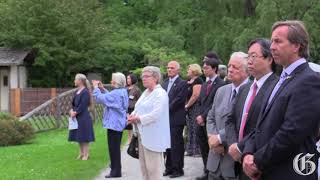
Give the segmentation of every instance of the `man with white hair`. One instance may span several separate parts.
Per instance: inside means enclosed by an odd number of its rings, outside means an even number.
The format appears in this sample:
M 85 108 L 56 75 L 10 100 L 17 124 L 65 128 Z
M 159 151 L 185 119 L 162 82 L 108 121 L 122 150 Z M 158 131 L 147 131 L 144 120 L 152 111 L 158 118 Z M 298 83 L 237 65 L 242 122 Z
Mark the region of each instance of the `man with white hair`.
M 215 95 L 213 104 L 211 109 L 208 114 L 207 119 L 207 132 L 209 137 L 208 142 L 211 149 L 208 156 L 207 164 L 207 168 L 209 172 L 209 178 L 207 178 L 211 180 L 216 179 L 226 179 L 231 180 L 237 178 L 234 166 L 235 162 L 230 155 L 226 153 L 227 147 L 226 139 L 225 134 L 225 122 L 229 113 L 232 108 L 232 105 L 241 86 L 248 82 L 247 61 L 247 54 L 242 52 L 234 52 L 231 56 L 228 65 L 229 70 L 227 75 L 231 83 L 221 87 L 217 91 Z
M 170 176 L 170 178 L 176 178 L 184 175 L 183 166 L 184 168 L 184 153 L 185 151 L 184 146 L 183 131 L 186 121 L 186 117 L 185 104 L 187 93 L 187 85 L 186 81 L 179 77 L 180 68 L 180 64 L 176 61 L 170 61 L 167 66 L 167 73 L 169 78 L 163 83 L 162 87 L 167 91 L 169 98 L 169 108 L 170 124 L 171 144 L 171 148 L 166 151 L 166 159 L 165 166 L 166 164 L 166 169 L 163 175 L 166 176 Z
M 241 156 L 243 148 L 243 140 L 247 135 L 253 131 L 256 126 L 258 117 L 260 113 L 261 107 L 261 102 L 265 95 L 268 89 L 273 87 L 276 83 L 278 79 L 274 72 L 275 68 L 275 64 L 271 54 L 270 47 L 271 43 L 269 40 L 265 39 L 258 38 L 250 42 L 248 48 L 248 73 L 254 77 L 254 81 L 247 84 L 240 88 L 238 96 L 233 107 L 231 115 L 227 118 L 226 127 L 227 140 L 229 147 L 229 153 L 235 161 L 240 161 Z M 239 178 L 242 179 L 249 179 L 244 173 L 242 173 L 240 164 L 237 164 L 240 175 Z

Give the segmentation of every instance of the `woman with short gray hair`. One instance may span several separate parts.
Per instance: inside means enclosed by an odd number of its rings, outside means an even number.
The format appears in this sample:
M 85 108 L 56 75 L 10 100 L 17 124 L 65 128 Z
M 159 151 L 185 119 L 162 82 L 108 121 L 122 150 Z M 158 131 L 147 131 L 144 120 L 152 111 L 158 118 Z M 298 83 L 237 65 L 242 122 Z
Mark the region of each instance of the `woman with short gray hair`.
M 161 79 L 161 73 L 159 67 L 148 66 L 143 69 L 141 78 L 142 78 L 143 85 L 146 89 L 141 96 L 137 102 L 134 110 L 130 116 L 129 114 L 128 121 L 129 123 L 133 123 L 138 132 L 139 146 L 139 159 L 142 172 L 144 180 L 157 180 L 162 179 L 162 173 L 164 168 L 164 164 L 163 153 L 167 149 L 171 147 L 170 140 L 169 113 L 169 99 L 167 94 L 165 90 L 161 87 L 160 83 Z
M 160 84 L 162 76 L 161 77 L 161 72 L 159 68 L 154 66 L 145 66 L 147 67 L 143 68 L 142 72 L 142 76 L 144 72 L 145 74 L 146 72 L 151 73 L 151 74 L 155 79 L 157 84 Z
M 111 170 L 110 174 L 105 177 L 107 178 L 120 177 L 122 176 L 121 169 L 121 154 L 120 148 L 121 144 L 122 132 L 126 125 L 126 114 L 128 106 L 129 100 L 127 91 L 125 87 L 126 83 L 126 77 L 121 73 L 113 73 L 111 83 L 113 90 L 109 92 L 109 91 L 105 90 L 101 92 L 102 87 L 104 89 L 102 83 L 99 81 L 93 80 L 92 83 L 94 87 L 93 95 L 97 103 L 103 104 L 105 106 L 103 118 L 103 127 L 107 129 L 109 155 L 111 162 Z

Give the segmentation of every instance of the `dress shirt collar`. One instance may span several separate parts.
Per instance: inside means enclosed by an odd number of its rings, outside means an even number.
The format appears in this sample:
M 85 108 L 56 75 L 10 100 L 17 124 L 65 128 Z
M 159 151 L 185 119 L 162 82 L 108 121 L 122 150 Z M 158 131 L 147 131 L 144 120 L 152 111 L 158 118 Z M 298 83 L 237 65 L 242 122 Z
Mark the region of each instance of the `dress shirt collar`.
M 175 80 L 180 76 L 178 75 L 174 76 L 176 77 L 170 78 L 169 77 L 169 82 L 173 82 L 171 83 L 175 82 Z
M 210 79 L 212 84 L 213 83 L 217 77 L 217 75 L 215 75 L 211 78 L 208 78 L 208 82 Z
M 301 58 L 299 59 L 293 63 L 288 66 L 287 68 L 283 68 L 283 70 L 287 75 L 291 75 L 291 74 L 296 68 L 302 64 L 306 63 L 307 62 L 305 58 Z
M 273 73 L 272 71 L 268 73 L 261 77 L 259 80 L 255 79 L 254 80 L 254 81 L 251 86 L 252 87 L 255 82 L 257 84 L 257 88 L 258 90 L 262 87 L 265 82 Z
M 234 89 L 235 91 L 236 89 L 237 94 L 238 93 L 241 86 L 249 82 L 249 80 L 247 77 L 240 85 L 236 87 L 232 82 L 232 93 Z

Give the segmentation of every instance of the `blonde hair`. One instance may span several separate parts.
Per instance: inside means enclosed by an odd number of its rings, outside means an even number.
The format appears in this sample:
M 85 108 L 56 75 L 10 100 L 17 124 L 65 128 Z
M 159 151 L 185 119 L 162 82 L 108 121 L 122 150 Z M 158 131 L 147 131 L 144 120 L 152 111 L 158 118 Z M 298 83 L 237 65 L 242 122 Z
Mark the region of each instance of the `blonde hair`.
M 117 88 L 122 88 L 126 86 L 126 77 L 123 73 L 117 72 L 112 74 L 112 79 L 115 83 Z
M 93 110 L 94 106 L 92 92 L 91 84 L 90 83 L 86 76 L 83 74 L 79 73 L 77 74 L 76 74 L 75 78 L 76 80 L 80 80 L 87 89 L 88 89 L 90 98 L 89 105 L 90 110 Z
M 195 76 L 201 76 L 202 75 L 202 71 L 200 65 L 196 64 L 191 64 L 187 67 L 193 72 L 191 73 Z

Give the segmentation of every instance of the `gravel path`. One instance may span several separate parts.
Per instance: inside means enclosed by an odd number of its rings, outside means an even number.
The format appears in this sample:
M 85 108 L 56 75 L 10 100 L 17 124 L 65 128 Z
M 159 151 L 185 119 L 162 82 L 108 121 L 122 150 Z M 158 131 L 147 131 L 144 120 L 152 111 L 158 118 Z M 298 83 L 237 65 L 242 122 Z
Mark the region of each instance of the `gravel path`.
M 111 180 L 142 180 L 142 179 L 139 162 L 138 160 L 131 157 L 126 153 L 127 147 L 128 146 L 125 146 L 122 151 L 122 178 L 118 178 L 110 179 Z M 184 168 L 185 176 L 178 178 L 174 178 L 177 180 L 194 180 L 195 178 L 203 173 L 203 165 L 202 160 L 201 158 L 187 157 L 185 155 L 185 166 Z M 106 180 L 105 177 L 109 172 L 109 168 L 107 168 L 102 171 L 99 176 L 96 177 L 95 180 Z M 165 178 L 165 180 L 169 179 L 171 178 Z

